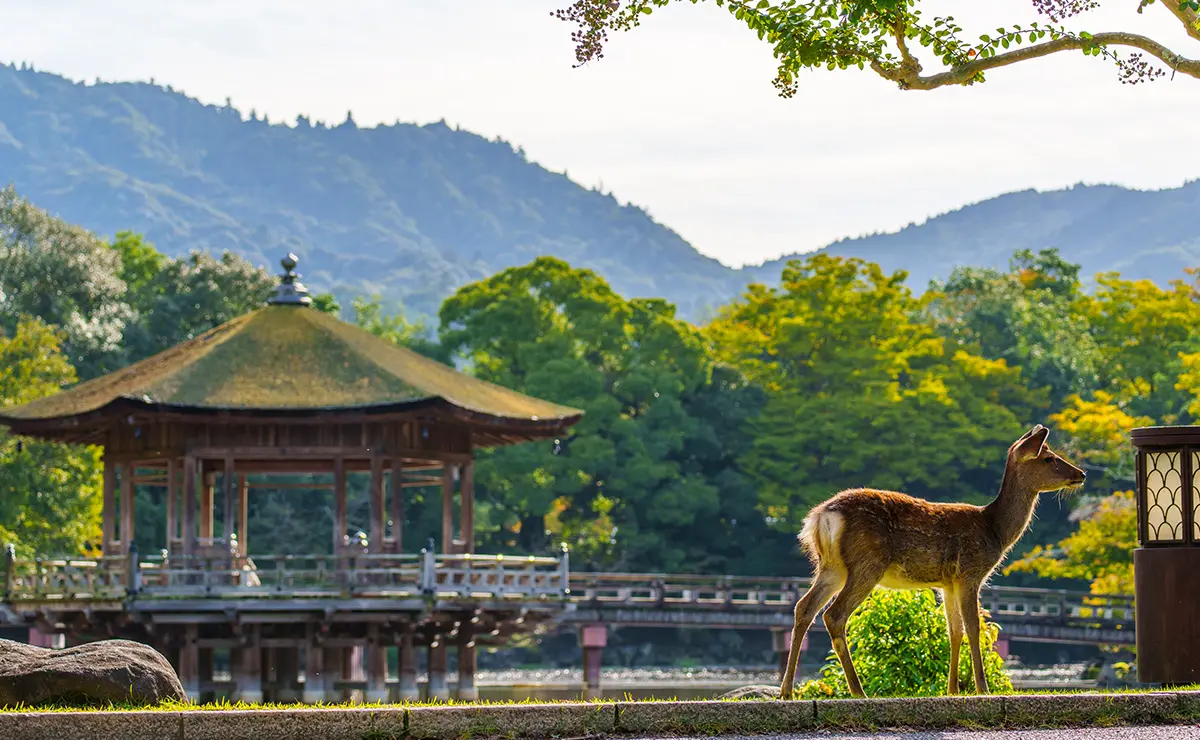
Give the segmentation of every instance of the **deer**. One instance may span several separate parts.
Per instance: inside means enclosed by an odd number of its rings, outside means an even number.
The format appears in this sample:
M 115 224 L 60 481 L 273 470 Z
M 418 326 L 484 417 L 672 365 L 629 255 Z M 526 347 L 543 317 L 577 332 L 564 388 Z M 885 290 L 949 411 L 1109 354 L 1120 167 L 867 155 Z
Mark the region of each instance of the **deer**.
M 985 506 L 957 503 L 934 503 L 898 492 L 861 488 L 841 491 L 812 509 L 806 516 L 798 540 L 816 569 L 811 586 L 795 607 L 791 644 L 780 693 L 781 699 L 791 699 L 801 644 L 818 611 L 830 604 L 822 617 L 853 697 L 866 698 L 846 642 L 846 624 L 851 615 L 877 585 L 894 589 L 941 589 L 950 642 L 949 695 L 959 694 L 958 667 L 963 632 L 968 637 L 975 688 L 980 695 L 988 693 L 980 645 L 980 589 L 1029 527 L 1040 493 L 1079 489 L 1087 473 L 1064 459 L 1046 446 L 1049 430 L 1039 423 L 1010 446 L 998 495 Z

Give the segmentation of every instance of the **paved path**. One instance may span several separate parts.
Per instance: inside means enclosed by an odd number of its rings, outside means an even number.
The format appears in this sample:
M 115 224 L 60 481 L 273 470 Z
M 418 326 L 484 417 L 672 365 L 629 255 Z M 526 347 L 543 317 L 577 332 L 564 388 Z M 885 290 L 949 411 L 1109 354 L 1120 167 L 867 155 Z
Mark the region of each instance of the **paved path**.
M 995 731 L 927 731 L 917 732 L 843 733 L 821 732 L 773 736 L 772 740 L 1097 740 L 1195 740 L 1200 737 L 1200 723 L 1177 726 L 1098 728 Z M 753 738 L 747 737 L 723 737 L 718 740 L 764 740 L 762 736 Z

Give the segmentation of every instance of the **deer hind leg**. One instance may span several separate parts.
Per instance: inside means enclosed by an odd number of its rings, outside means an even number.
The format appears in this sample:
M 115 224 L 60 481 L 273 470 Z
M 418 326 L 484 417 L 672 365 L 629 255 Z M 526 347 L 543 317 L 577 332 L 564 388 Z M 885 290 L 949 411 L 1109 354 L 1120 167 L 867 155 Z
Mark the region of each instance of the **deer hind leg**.
M 968 584 L 959 587 L 958 592 L 961 616 L 970 646 L 974 680 L 977 692 L 981 694 L 988 694 L 988 688 L 983 663 L 980 640 L 980 619 L 979 586 Z
M 948 585 L 943 590 L 944 607 L 947 620 L 950 650 L 950 658 L 948 678 L 948 695 L 955 695 L 959 693 L 959 673 L 960 651 L 964 628 L 961 612 L 960 596 L 956 587 Z
M 847 575 L 847 583 L 824 614 L 824 621 L 831 639 L 834 650 L 843 668 L 851 694 L 859 698 L 866 698 L 853 664 L 846 639 L 846 623 L 853 612 L 867 597 L 883 575 L 884 568 L 875 568 L 868 571 L 860 566 L 857 570 L 850 570 Z
M 791 699 L 801 647 L 806 633 L 817 614 L 842 587 L 845 582 L 845 574 L 836 568 L 828 567 L 819 568 L 813 582 L 806 594 L 797 603 L 794 610 L 794 624 L 786 669 L 782 680 L 780 698 L 786 700 Z

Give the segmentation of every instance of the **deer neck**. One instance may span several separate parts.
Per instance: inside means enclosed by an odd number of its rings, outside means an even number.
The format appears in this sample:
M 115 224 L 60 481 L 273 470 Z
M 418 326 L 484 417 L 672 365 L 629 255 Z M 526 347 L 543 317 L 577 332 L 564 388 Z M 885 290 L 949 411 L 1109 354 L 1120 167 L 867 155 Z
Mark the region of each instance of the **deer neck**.
M 1005 470 L 1000 489 L 994 500 L 985 507 L 985 514 L 1001 541 L 1005 552 L 1017 542 L 1029 526 L 1038 498 L 1038 491 L 1033 487 L 1023 482 L 1017 473 L 1008 465 Z

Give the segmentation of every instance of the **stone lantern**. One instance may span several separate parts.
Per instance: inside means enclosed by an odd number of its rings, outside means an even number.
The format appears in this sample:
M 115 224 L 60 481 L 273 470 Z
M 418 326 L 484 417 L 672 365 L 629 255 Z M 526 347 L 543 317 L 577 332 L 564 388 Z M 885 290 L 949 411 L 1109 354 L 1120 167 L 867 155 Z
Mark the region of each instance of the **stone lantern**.
M 1138 547 L 1134 553 L 1138 679 L 1148 683 L 1183 684 L 1200 682 L 1200 511 L 1200 425 L 1134 428 L 1131 435 L 1136 454 Z

